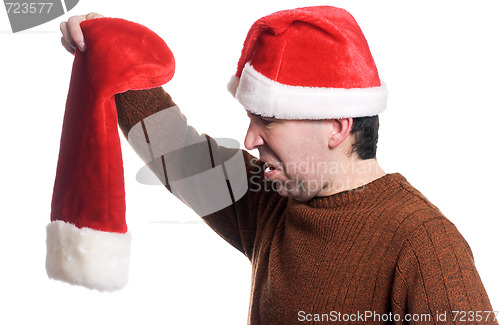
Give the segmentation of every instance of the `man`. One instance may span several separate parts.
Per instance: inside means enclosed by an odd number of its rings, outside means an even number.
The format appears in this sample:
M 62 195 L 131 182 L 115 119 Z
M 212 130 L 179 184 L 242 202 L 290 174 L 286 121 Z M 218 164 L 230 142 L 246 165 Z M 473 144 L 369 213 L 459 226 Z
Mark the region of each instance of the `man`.
M 210 227 L 252 261 L 252 289 L 248 323 L 253 324 L 289 324 L 305 322 L 414 323 L 497 323 L 487 296 L 475 267 L 470 249 L 454 225 L 400 174 L 386 174 L 376 161 L 378 115 L 385 107 L 387 90 L 378 73 L 364 36 L 352 16 L 344 10 L 332 7 L 310 7 L 278 12 L 260 19 L 250 28 L 236 72 L 228 88 L 245 108 L 251 121 L 244 143 L 247 149 L 258 149 L 261 159 L 256 159 L 246 152 L 222 147 L 207 136 L 199 135 L 190 127 L 170 97 L 160 88 L 122 93 L 115 96 L 121 128 L 129 141 L 169 190 L 194 209 Z M 72 18 L 61 25 L 63 46 L 71 52 L 86 47 L 78 25 L 83 19 L 96 18 L 97 14 Z M 219 178 L 203 175 L 220 165 L 225 183 L 217 183 Z M 238 160 L 244 164 L 245 188 L 239 177 Z M 154 149 L 170 147 L 159 155 L 153 155 Z

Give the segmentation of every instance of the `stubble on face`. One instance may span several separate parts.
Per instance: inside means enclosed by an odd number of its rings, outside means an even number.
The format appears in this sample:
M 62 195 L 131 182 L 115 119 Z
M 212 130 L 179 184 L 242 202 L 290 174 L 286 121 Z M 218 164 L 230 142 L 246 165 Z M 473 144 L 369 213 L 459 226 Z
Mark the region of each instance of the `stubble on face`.
M 287 197 L 292 197 L 300 201 L 306 201 L 317 195 L 325 188 L 328 177 L 319 167 L 324 155 L 324 150 L 328 150 L 326 142 L 322 137 L 324 137 L 325 132 L 321 129 L 322 125 L 321 121 L 280 121 L 267 135 L 266 143 L 258 148 L 261 160 L 265 162 L 264 166 L 265 170 L 264 175 L 267 181 L 273 182 L 273 188 L 281 195 Z

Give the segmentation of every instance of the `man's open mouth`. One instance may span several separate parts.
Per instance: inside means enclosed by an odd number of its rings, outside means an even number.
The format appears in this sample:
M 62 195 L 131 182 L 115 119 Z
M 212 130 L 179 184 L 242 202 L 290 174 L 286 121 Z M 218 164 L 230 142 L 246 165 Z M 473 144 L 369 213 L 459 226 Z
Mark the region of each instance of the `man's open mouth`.
M 280 168 L 273 164 L 266 162 L 264 165 L 264 173 L 267 174 L 268 174 L 276 170 L 280 170 Z

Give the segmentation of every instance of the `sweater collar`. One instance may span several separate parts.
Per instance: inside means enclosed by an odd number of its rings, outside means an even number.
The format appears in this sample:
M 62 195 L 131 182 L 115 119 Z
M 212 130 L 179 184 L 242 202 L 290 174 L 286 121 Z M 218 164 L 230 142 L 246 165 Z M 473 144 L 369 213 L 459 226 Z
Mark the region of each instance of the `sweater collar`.
M 393 188 L 401 187 L 403 183 L 407 182 L 405 178 L 399 173 L 391 173 L 393 174 L 388 174 L 362 186 L 354 189 L 338 193 L 330 196 L 322 197 L 316 197 L 304 203 L 314 208 L 340 208 L 343 206 L 355 204 L 363 205 L 368 197 L 375 199 L 381 195 L 384 195 L 389 190 Z M 371 205 L 374 202 L 370 202 Z

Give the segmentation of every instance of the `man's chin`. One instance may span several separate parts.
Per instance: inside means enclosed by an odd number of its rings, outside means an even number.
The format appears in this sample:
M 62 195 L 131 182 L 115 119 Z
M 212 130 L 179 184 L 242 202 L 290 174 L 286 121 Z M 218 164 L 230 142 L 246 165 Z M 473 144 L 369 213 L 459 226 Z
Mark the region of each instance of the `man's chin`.
M 277 189 L 277 191 L 281 196 L 286 197 L 292 198 L 300 202 L 306 202 L 315 197 L 316 193 L 304 193 L 304 192 L 292 189 L 287 189 L 284 187 L 282 187 Z

